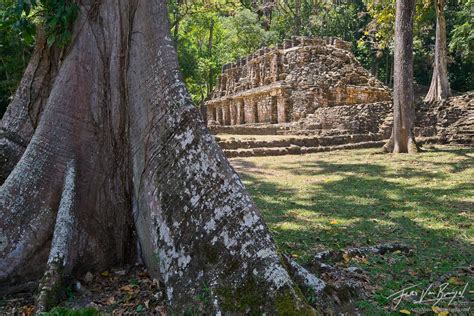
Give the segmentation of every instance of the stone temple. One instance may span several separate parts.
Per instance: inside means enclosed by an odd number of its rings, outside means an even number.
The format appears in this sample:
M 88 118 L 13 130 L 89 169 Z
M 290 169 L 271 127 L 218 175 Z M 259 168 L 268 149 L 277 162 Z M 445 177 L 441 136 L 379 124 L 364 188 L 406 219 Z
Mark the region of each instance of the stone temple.
M 299 154 L 341 149 L 381 147 L 390 136 L 393 123 L 391 91 L 362 67 L 350 50 L 351 44 L 336 38 L 323 38 L 294 37 L 273 48 L 261 48 L 253 54 L 224 66 L 216 87 L 210 99 L 206 103 L 208 125 L 228 157 Z M 414 132 L 418 142 L 473 144 L 474 134 L 474 92 L 450 98 L 442 102 L 426 103 L 418 101 L 415 107 L 416 115 Z
M 297 121 L 319 108 L 346 105 L 365 104 L 391 100 L 390 91 L 359 64 L 350 50 L 351 44 L 335 38 L 320 38 L 294 37 L 273 48 L 263 48 L 235 63 L 224 65 L 211 99 L 207 103 L 207 115 L 209 124 L 222 126 L 255 123 L 284 123 Z

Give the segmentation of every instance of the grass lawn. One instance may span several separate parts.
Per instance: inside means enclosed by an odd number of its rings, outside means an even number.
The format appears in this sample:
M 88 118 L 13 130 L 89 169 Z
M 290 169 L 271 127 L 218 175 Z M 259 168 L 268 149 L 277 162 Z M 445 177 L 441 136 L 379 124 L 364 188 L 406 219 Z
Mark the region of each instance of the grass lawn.
M 234 158 L 231 163 L 241 176 L 267 222 L 280 249 L 291 254 L 303 263 L 309 260 L 317 251 L 399 242 L 412 246 L 415 252 L 409 256 L 398 253 L 382 256 L 370 256 L 365 260 L 350 261 L 348 265 L 361 267 L 369 273 L 375 289 L 373 296 L 357 303 L 365 315 L 386 315 L 392 303 L 387 297 L 408 286 L 421 283 L 420 290 L 447 273 L 474 263 L 474 148 L 460 148 L 443 146 L 428 147 L 424 153 L 413 155 L 376 154 L 376 149 L 342 151 L 293 156 Z M 468 275 L 456 274 L 450 280 L 450 286 L 463 286 L 468 282 L 468 290 L 465 296 L 473 300 L 474 281 Z M 421 306 L 402 302 L 397 308 L 412 311 Z

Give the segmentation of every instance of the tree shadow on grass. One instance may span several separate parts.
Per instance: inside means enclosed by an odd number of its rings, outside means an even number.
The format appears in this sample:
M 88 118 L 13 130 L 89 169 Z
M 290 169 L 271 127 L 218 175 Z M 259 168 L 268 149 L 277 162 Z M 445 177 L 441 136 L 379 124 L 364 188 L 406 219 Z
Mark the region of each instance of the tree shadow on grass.
M 451 163 L 453 162 L 447 163 L 436 162 L 433 164 L 440 166 L 446 166 L 450 167 L 451 171 L 455 173 L 461 172 L 465 170 L 474 166 L 474 147 L 431 147 L 424 152 L 431 153 L 447 153 L 457 158 L 465 158 L 455 163 Z
M 314 181 L 299 187 L 294 185 L 288 186 L 283 182 L 273 182 L 263 176 L 244 173 L 243 178 L 256 203 L 262 211 L 281 250 L 300 256 L 303 262 L 311 257 L 317 251 L 325 249 L 337 249 L 395 242 L 401 242 L 415 248 L 414 256 L 395 263 L 376 263 L 369 269 L 375 278 L 381 274 L 388 285 L 384 290 L 386 294 L 400 289 L 403 284 L 418 282 L 430 282 L 435 278 L 458 267 L 470 264 L 474 257 L 474 246 L 469 241 L 469 230 L 472 235 L 472 212 L 474 205 L 469 197 L 473 195 L 474 185 L 469 180 L 453 182 L 448 186 L 430 185 L 432 181 L 448 180 L 449 175 L 435 170 L 417 169 L 409 165 L 394 170 L 380 164 L 334 163 L 322 160 L 300 163 L 287 163 L 277 168 L 296 176 L 303 175 L 307 178 L 323 178 L 331 176 L 331 181 Z M 462 170 L 470 167 L 468 160 L 472 159 L 468 154 L 464 160 L 449 163 L 451 169 Z M 464 153 L 472 153 L 472 149 L 464 149 Z

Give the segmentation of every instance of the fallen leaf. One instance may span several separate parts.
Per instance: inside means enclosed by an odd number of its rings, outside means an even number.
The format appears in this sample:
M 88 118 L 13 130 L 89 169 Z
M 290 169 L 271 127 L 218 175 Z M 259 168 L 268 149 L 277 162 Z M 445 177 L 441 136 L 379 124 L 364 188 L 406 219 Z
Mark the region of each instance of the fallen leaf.
M 464 285 L 465 283 L 461 280 L 458 278 L 453 276 L 448 279 L 448 283 L 452 284 L 453 285 Z
M 437 306 L 432 306 L 431 308 L 433 312 L 437 314 L 437 313 L 441 312 L 441 308 L 440 308 Z
M 399 311 L 400 313 L 409 315 L 410 313 L 411 315 L 411 312 L 405 309 L 403 309 Z
M 34 307 L 33 305 L 28 305 L 24 307 L 23 306 L 22 315 L 23 316 L 29 316 L 33 315 Z
M 122 286 L 120 289 L 120 291 L 126 292 L 129 293 L 133 293 L 134 291 L 134 287 L 131 285 L 124 285 L 126 286 Z
M 331 222 L 330 220 L 330 224 L 335 225 L 339 224 L 340 223 L 336 220 L 332 220 Z
M 110 275 L 109 271 L 104 271 L 100 273 L 101 276 L 106 277 L 110 276 Z
M 361 257 L 357 256 L 353 258 L 356 262 L 364 264 L 368 264 L 368 259 L 365 257 Z

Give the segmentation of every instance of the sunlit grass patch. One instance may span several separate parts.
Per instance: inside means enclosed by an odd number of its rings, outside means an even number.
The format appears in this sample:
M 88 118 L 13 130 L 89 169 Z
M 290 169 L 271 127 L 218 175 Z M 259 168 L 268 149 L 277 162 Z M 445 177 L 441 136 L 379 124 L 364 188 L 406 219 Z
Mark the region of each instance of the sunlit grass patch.
M 262 212 L 280 249 L 294 255 L 301 263 L 307 261 L 319 250 L 376 245 L 383 243 L 401 242 L 414 248 L 414 254 L 408 257 L 402 254 L 369 257 L 367 262 L 350 262 L 369 272 L 377 286 L 372 298 L 358 303 L 364 314 L 377 315 L 387 313 L 389 303 L 388 296 L 409 284 L 428 285 L 444 274 L 473 263 L 474 255 L 474 148 L 435 146 L 420 154 L 392 155 L 378 155 L 374 149 L 331 152 L 297 156 L 234 158 L 232 163 L 241 176 Z M 406 308 L 414 308 L 408 304 Z

